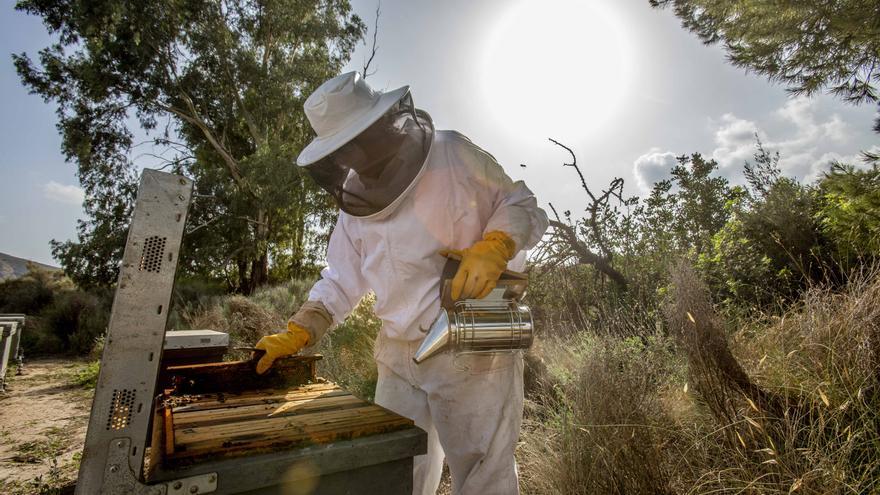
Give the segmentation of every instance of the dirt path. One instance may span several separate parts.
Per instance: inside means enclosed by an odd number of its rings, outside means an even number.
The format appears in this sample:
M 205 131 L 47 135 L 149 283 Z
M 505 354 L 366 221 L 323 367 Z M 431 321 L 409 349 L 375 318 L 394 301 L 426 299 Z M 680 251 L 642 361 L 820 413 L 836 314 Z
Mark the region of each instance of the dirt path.
M 21 375 L 9 374 L 5 393 L 0 393 L 0 493 L 13 495 L 54 493 L 57 488 L 66 484 L 75 478 L 88 421 L 93 390 L 86 390 L 75 382 L 77 374 L 87 366 L 87 362 L 67 359 L 28 360 Z

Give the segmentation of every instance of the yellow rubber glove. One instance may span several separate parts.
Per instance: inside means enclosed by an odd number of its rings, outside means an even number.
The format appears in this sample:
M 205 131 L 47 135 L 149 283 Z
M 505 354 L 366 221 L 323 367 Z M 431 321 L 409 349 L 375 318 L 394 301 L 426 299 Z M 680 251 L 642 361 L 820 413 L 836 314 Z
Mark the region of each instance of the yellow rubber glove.
M 276 359 L 288 356 L 295 354 L 308 344 L 309 338 L 309 333 L 303 328 L 292 322 L 288 322 L 288 331 L 286 332 L 262 337 L 255 346 L 256 349 L 264 350 L 266 352 L 257 363 L 256 370 L 257 374 L 263 374 L 270 368 Z
M 495 287 L 508 262 L 516 254 L 515 243 L 506 233 L 499 231 L 486 233 L 483 240 L 477 242 L 469 248 L 462 250 L 443 250 L 440 254 L 455 253 L 463 258 L 452 282 L 451 295 L 453 300 L 466 299 L 481 299 L 488 295 Z

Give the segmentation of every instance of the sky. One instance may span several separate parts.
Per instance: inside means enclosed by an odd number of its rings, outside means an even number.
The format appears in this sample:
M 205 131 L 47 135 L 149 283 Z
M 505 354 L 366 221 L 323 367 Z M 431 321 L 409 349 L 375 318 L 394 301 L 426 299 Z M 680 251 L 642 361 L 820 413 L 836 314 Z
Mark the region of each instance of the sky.
M 833 159 L 856 162 L 860 151 L 880 145 L 871 128 L 877 109 L 872 105 L 853 107 L 828 96 L 791 98 L 782 87 L 727 63 L 721 47 L 704 45 L 669 12 L 650 8 L 647 0 L 444 0 L 382 0 L 377 49 L 367 81 L 377 89 L 388 90 L 409 84 L 416 105 L 431 114 L 438 129 L 456 129 L 495 156 L 514 180 L 525 180 L 545 209 L 550 202 L 560 211 L 569 210 L 575 215 L 584 210 L 586 196 L 573 169 L 564 166 L 570 155 L 547 139 L 554 138 L 572 149 L 591 189 L 600 190 L 616 177 L 623 177 L 628 195 L 644 195 L 653 182 L 667 176 L 678 155 L 699 152 L 718 161 L 721 173 L 735 183 L 742 182 L 742 165 L 753 156 L 756 132 L 769 150 L 781 152 L 784 173 L 803 180 L 815 180 Z M 0 11 L 0 154 L 0 252 L 55 265 L 48 242 L 76 238 L 76 220 L 83 217 L 81 189 L 75 176 L 75 165 L 63 161 L 53 105 L 27 93 L 13 67 L 10 54 L 26 52 L 33 57 L 52 41 L 39 19 L 16 11 L 7 2 Z M 372 29 L 377 0 L 352 0 L 353 8 Z M 345 70 L 360 70 L 368 56 L 369 46 L 360 45 Z M 137 164 L 149 166 L 146 149 L 133 152 Z

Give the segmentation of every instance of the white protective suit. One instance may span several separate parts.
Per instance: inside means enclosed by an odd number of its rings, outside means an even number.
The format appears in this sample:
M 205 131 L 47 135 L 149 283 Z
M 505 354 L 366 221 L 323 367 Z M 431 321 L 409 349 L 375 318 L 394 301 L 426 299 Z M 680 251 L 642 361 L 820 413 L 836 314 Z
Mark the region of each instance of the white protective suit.
M 523 412 L 522 354 L 471 355 L 455 358 L 448 352 L 417 365 L 411 359 L 440 308 L 439 294 L 440 278 L 446 259 L 437 252 L 445 248 L 468 248 L 490 231 L 504 231 L 515 241 L 518 254 L 508 266 L 512 269 L 523 269 L 526 251 L 538 242 L 548 226 L 547 217 L 524 182 L 513 182 L 494 158 L 456 131 L 435 131 L 424 169 L 403 199 L 390 211 L 365 219 L 341 212 L 330 238 L 327 254 L 328 265 L 309 294 L 309 300 L 322 302 L 333 317 L 333 324 L 340 324 L 369 289 L 376 293 L 375 313 L 384 322 L 374 351 L 379 370 L 376 403 L 414 420 L 415 424 L 428 432 L 428 454 L 415 457 L 414 494 L 434 494 L 439 484 L 444 452 L 453 477 L 453 493 L 482 495 L 518 493 L 514 452 Z

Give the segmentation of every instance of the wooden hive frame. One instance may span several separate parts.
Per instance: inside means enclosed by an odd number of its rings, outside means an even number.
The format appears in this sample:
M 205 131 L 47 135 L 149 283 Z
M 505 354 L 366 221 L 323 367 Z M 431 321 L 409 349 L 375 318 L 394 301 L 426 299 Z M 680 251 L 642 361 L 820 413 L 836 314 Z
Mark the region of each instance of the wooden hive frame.
M 151 472 L 157 469 L 175 469 L 207 461 L 288 450 L 352 439 L 414 427 L 411 420 L 358 398 L 333 383 L 327 382 L 316 376 L 315 367 L 320 355 L 281 359 L 267 376 L 257 376 L 253 370 L 253 361 L 244 361 L 172 367 L 168 369 L 169 385 L 156 405 L 151 452 Z

